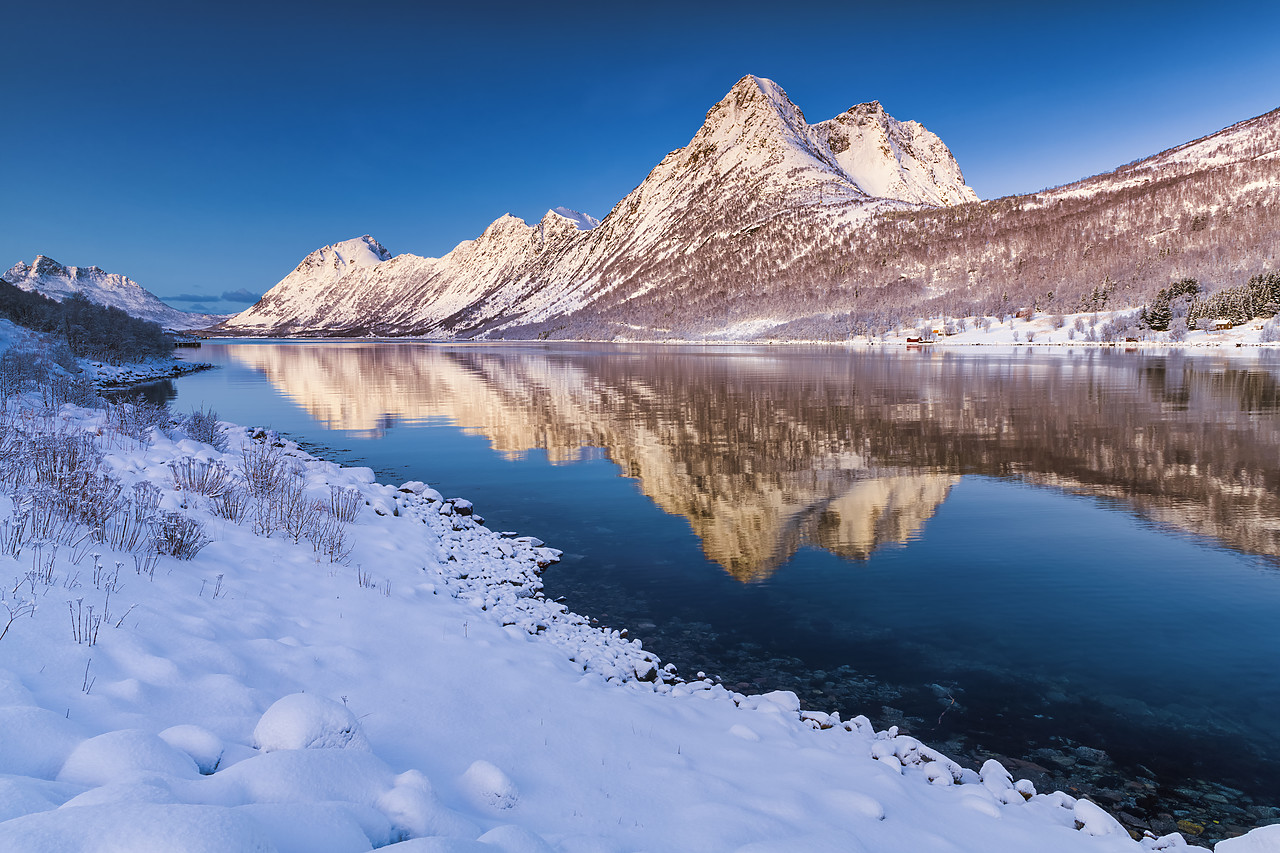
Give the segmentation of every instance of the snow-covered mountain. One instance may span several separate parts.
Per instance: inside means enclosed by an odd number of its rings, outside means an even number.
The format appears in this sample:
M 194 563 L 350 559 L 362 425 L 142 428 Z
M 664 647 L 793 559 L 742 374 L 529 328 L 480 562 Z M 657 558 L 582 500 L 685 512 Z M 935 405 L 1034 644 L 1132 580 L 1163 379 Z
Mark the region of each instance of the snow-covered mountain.
M 105 272 L 96 266 L 85 267 L 65 266 L 43 255 L 38 255 L 32 263 L 18 262 L 0 278 L 24 290 L 39 293 L 58 301 L 77 293 L 100 305 L 118 308 L 135 317 L 157 323 L 166 328 L 178 330 L 205 328 L 223 320 L 223 316 L 186 312 L 173 308 L 126 276 Z
M 669 154 L 601 222 L 558 207 L 533 225 L 508 215 L 439 259 L 404 255 L 374 263 L 311 263 L 313 255 L 251 308 L 223 324 L 231 333 L 421 335 L 442 337 L 647 339 L 784 337 L 841 339 L 934 316 L 1004 315 L 1021 310 L 1061 313 L 1139 306 L 1172 281 L 1194 277 L 1211 290 L 1275 268 L 1274 246 L 1280 243 L 1280 109 L 1108 173 L 1048 191 L 980 202 L 945 145 L 919 123 L 894 120 L 877 102 L 858 105 L 832 119 L 811 125 L 777 84 L 748 75 L 710 110 L 689 144 Z
M 631 300 L 655 288 L 676 285 L 660 264 L 674 255 L 700 255 L 713 267 L 715 255 L 768 219 L 798 216 L 818 222 L 827 234 L 883 210 L 905 210 L 977 200 L 942 141 L 915 122 L 897 122 L 876 103 L 860 105 L 833 120 L 812 127 L 779 86 L 769 80 L 748 75 L 708 112 L 704 123 L 687 146 L 671 153 L 602 222 L 564 208 L 552 209 L 534 226 L 508 214 L 440 259 L 403 255 L 376 263 L 336 266 L 308 259 L 253 306 L 225 323 L 227 331 L 253 334 L 340 333 L 467 335 L 494 333 L 512 325 L 545 322 L 575 314 L 592 305 Z

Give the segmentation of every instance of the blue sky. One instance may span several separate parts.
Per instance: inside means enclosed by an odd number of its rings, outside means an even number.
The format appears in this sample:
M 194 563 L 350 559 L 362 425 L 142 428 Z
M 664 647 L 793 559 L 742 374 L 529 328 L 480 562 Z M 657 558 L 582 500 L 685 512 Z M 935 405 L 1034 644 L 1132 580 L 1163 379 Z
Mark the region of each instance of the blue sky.
M 983 198 L 1031 191 L 1106 170 L 1280 106 L 1280 3 L 1036 3 L 654 3 L 614 9 L 608 4 L 485 3 L 443 10 L 430 3 L 64 2 L 45 0 L 0 12 L 7 36 L 0 50 L 0 99 L 6 117 L 0 137 L 0 269 L 43 253 L 63 263 L 123 272 L 162 297 L 208 297 L 171 302 L 177 307 L 237 311 L 289 272 L 308 252 L 325 244 L 371 232 L 393 253 L 442 254 L 507 211 L 532 221 L 559 204 L 602 217 L 668 152 L 687 143 L 708 109 L 745 73 L 776 79 L 812 121 L 828 118 L 859 102 L 877 99 L 897 118 L 918 120 L 948 143 L 970 183 Z

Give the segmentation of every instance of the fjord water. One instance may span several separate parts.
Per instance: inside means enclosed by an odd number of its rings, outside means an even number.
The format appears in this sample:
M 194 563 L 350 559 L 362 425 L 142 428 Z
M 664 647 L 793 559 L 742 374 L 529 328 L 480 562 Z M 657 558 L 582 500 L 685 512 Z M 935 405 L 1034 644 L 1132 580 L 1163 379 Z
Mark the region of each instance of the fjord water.
M 426 480 L 446 495 L 470 498 L 491 528 L 538 536 L 566 553 L 545 575 L 547 593 L 612 627 L 627 630 L 689 677 L 701 669 L 739 690 L 795 689 L 807 708 L 870 716 L 967 760 L 998 754 L 1020 775 L 1110 794 L 1113 806 L 1154 822 L 1159 815 L 1253 826 L 1267 813 L 1241 811 L 1241 802 L 1276 804 L 1280 785 L 1280 360 L 1266 352 L 1214 354 L 1022 347 L 1003 351 L 747 347 L 484 346 L 354 342 L 209 342 L 193 356 L 222 368 L 177 381 L 175 408 L 211 406 L 226 420 L 273 428 L 340 462 L 371 466 L 384 481 Z M 1222 798 L 1216 783 L 1244 790 L 1249 799 Z

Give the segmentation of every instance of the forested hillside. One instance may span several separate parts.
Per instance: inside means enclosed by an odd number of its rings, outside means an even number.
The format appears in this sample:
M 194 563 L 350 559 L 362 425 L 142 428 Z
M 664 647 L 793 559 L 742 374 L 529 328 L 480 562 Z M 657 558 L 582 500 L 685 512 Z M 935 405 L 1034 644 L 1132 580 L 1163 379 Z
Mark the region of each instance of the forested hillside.
M 49 333 L 64 342 L 72 355 L 116 363 L 128 362 L 172 353 L 173 341 L 158 324 L 138 319 L 117 308 L 97 305 L 76 293 L 59 302 L 39 294 L 23 290 L 5 281 L 0 281 L 0 316 L 29 329 Z

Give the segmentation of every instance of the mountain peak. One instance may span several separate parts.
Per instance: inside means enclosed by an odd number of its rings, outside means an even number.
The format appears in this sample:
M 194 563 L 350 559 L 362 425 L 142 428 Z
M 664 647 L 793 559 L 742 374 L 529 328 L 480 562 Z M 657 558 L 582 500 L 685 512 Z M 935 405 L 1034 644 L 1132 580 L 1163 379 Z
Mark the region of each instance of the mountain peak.
M 942 140 L 915 121 L 902 122 L 889 115 L 878 100 L 856 105 L 832 119 L 813 125 L 814 134 L 830 150 L 841 170 L 869 195 L 934 206 L 949 206 L 978 200 L 976 193 L 966 185 L 958 164 Z
M 365 235 L 325 246 L 309 254 L 298 268 L 311 268 L 330 267 L 340 272 L 350 267 L 363 267 L 372 266 L 391 259 L 392 255 L 373 236 Z
M 34 260 L 30 268 L 35 275 L 67 275 L 67 268 L 58 262 L 39 253 Z
M 563 206 L 558 206 L 548 211 L 548 214 L 558 216 L 569 220 L 574 223 L 578 230 L 583 231 L 589 231 L 599 225 L 600 221 L 589 215 Z
M 728 119 L 730 124 L 740 125 L 749 123 L 750 117 L 761 113 L 777 115 L 787 125 L 803 124 L 805 120 L 803 114 L 777 83 L 767 78 L 747 75 L 738 81 L 721 100 L 707 113 L 707 122 L 711 123 L 714 117 L 722 116 Z
M 368 233 L 360 237 L 334 244 L 331 248 L 343 255 L 347 263 L 362 265 L 372 264 L 391 259 L 392 254 Z

